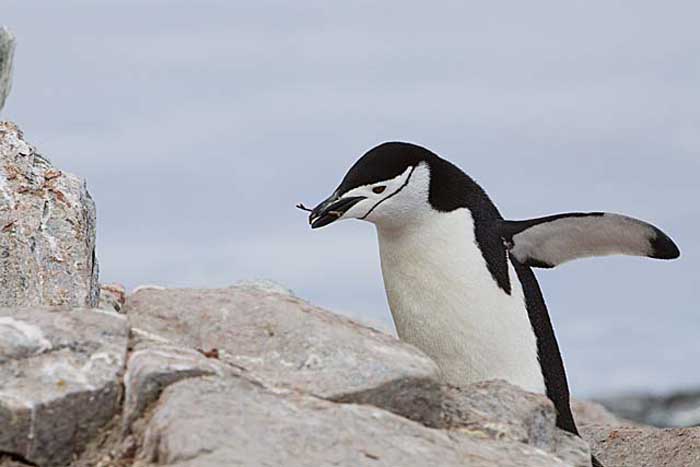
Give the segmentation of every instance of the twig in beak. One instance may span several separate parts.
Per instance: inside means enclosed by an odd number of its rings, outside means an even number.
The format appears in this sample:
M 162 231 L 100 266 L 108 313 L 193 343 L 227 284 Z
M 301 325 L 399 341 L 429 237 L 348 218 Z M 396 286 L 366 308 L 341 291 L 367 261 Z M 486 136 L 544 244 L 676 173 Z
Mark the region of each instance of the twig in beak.
M 312 212 L 313 210 L 306 207 L 301 203 L 300 203 L 296 205 L 296 208 L 300 209 L 300 210 L 308 212 Z

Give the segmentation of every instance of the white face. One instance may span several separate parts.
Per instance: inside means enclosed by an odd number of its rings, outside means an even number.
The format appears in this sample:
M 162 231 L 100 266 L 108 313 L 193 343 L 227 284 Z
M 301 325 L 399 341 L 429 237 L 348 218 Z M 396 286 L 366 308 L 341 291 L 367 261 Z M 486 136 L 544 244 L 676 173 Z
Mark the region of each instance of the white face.
M 337 201 L 357 197 L 365 197 L 339 216 L 337 220 L 352 219 L 365 220 L 386 228 L 397 228 L 415 221 L 431 210 L 428 200 L 430 176 L 430 171 L 427 163 L 422 163 L 417 166 L 408 168 L 401 174 L 393 178 L 354 188 L 342 194 Z

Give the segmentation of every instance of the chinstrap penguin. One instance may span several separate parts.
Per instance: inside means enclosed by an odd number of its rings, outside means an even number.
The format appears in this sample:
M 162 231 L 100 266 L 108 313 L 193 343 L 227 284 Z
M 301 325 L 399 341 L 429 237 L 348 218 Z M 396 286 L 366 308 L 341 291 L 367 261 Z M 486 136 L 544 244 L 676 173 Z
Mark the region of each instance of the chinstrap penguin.
M 645 222 L 617 214 L 603 213 L 571 213 L 521 221 L 505 221 L 484 190 L 459 168 L 424 148 L 410 143 L 388 142 L 371 149 L 352 166 L 332 195 L 312 209 L 308 220 L 314 229 L 345 219 L 361 219 L 375 224 L 378 235 L 382 273 L 389 304 L 399 337 L 424 351 L 439 365 L 446 382 L 459 386 L 491 379 L 504 379 L 529 391 L 546 394 L 557 408 L 557 427 L 578 435 L 569 402 L 569 391 L 563 363 L 544 300 L 532 267 L 550 268 L 577 258 L 616 254 L 637 255 L 660 259 L 675 259 L 680 253 L 674 242 L 659 229 Z

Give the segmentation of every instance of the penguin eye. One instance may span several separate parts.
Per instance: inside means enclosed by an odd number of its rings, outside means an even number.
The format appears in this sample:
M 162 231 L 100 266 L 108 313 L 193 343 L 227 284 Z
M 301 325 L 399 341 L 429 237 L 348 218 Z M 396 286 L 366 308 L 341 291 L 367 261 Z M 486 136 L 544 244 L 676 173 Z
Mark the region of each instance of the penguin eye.
M 376 194 L 380 194 L 385 191 L 386 187 L 384 186 L 376 186 L 372 188 L 372 191 Z

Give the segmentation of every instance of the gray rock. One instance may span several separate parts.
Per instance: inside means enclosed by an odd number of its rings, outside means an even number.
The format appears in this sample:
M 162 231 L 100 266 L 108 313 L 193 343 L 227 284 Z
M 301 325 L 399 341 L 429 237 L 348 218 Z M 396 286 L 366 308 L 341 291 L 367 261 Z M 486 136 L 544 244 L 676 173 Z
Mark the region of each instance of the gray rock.
M 545 396 L 526 392 L 504 381 L 488 381 L 460 388 L 444 385 L 430 380 L 391 383 L 385 386 L 335 399 L 339 401 L 372 404 L 430 427 L 453 430 L 457 429 L 491 439 L 507 439 L 522 442 L 554 454 L 569 465 L 586 467 L 590 465 L 590 451 L 585 441 L 555 428 L 556 414 L 552 402 Z
M 438 378 L 439 371 L 434 363 L 418 350 L 386 335 L 310 305 L 295 297 L 274 293 L 267 293 L 257 288 L 233 287 L 224 289 L 197 290 L 193 289 L 139 290 L 127 299 L 125 310 L 133 327 L 165 338 L 173 344 L 206 351 L 216 349 L 222 362 L 244 369 L 254 378 L 271 387 L 293 388 L 324 398 L 339 398 L 401 381 L 407 382 Z
M 9 457 L 1 455 L 0 456 L 0 467 L 28 467 L 29 464 L 23 463 L 19 461 L 14 460 Z
M 599 403 L 595 402 L 572 399 L 571 404 L 572 411 L 577 425 L 607 425 L 611 426 L 626 425 L 632 424 L 626 420 L 622 420 L 612 413 Z
M 554 435 L 553 442 L 553 446 L 547 450 L 568 465 L 572 467 L 592 467 L 591 449 L 587 442 L 580 437 L 564 431 L 557 429 Z
M 147 428 L 141 458 L 162 465 L 207 467 L 212 466 L 366 466 L 408 467 L 428 465 L 486 467 L 534 466 L 542 467 L 567 465 L 539 450 L 517 442 L 480 439 L 460 433 L 433 430 L 374 407 L 331 403 L 291 391 L 284 394 L 271 392 L 241 377 L 224 380 L 201 378 L 179 382 L 166 389 Z
M 77 307 L 96 307 L 99 299 L 98 268 L 95 253 L 95 205 L 86 188 L 85 181 L 55 168 L 31 146 L 24 141 L 22 133 L 12 122 L 0 122 L 0 306 L 11 307 L 15 306 L 62 305 Z
M 126 300 L 126 292 L 124 287 L 120 284 L 100 284 L 100 291 L 98 308 L 112 311 L 121 312 Z
M 590 443 L 593 451 L 602 463 L 608 467 L 700 467 L 700 428 L 662 429 L 650 427 L 609 427 L 598 425 L 590 425 L 582 427 L 582 434 Z
M 129 357 L 124 378 L 125 396 L 123 415 L 123 432 L 128 432 L 134 420 L 142 416 L 146 408 L 157 400 L 163 390 L 168 386 L 183 379 L 207 375 L 218 375 L 222 376 L 228 372 L 226 367 L 213 358 L 208 358 L 198 351 L 163 345 L 156 345 L 133 350 Z
M 0 111 L 3 109 L 5 101 L 11 90 L 12 78 L 12 68 L 15 45 L 15 37 L 4 27 L 0 27 Z
M 590 466 L 590 455 L 586 443 L 555 428 L 555 412 L 552 403 L 545 396 L 528 393 L 504 382 L 488 382 L 461 389 L 443 385 L 436 367 L 425 355 L 395 339 L 309 305 L 295 297 L 267 289 L 245 285 L 215 290 L 141 289 L 127 299 L 125 310 L 134 329 L 159 336 L 173 345 L 216 351 L 222 361 L 241 369 L 246 378 L 259 382 L 270 388 L 292 389 L 337 402 L 373 405 L 429 427 L 467 433 L 482 439 L 517 441 L 545 450 L 559 457 L 569 465 Z
M 443 429 L 467 428 L 482 431 L 495 438 L 508 438 L 531 444 L 537 447 L 545 447 L 551 445 L 554 431 L 556 417 L 553 404 L 544 396 L 526 392 L 504 381 L 491 381 L 479 383 L 460 388 L 440 384 L 432 380 L 424 380 L 417 383 L 403 384 L 399 383 L 376 388 L 367 392 L 354 394 L 334 399 L 341 402 L 371 403 L 430 427 Z
M 92 434 L 112 418 L 118 412 L 121 389 L 121 376 L 126 356 L 128 333 L 126 320 L 120 315 L 83 309 L 68 309 L 22 308 L 18 309 L 0 309 L 0 428 L 0 452 L 11 453 L 42 466 L 58 466 L 67 464 L 76 452 L 83 448 Z

